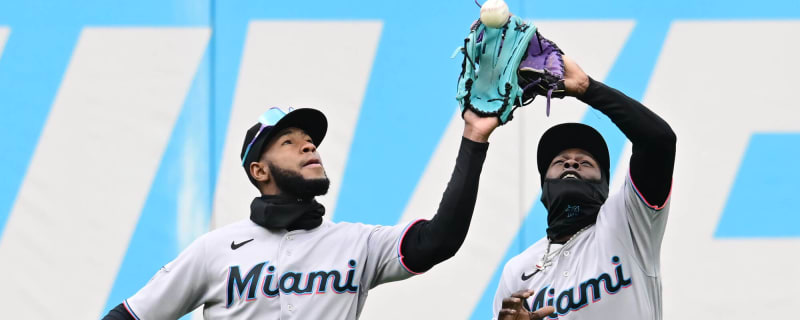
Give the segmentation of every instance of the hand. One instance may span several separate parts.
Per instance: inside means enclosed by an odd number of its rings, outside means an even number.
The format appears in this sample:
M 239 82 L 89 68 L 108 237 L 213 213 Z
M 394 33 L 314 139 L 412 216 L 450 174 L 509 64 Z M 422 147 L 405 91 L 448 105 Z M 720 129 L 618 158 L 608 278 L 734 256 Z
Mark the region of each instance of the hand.
M 565 55 L 563 56 L 565 68 L 564 81 L 566 94 L 570 96 L 578 97 L 584 94 L 589 85 L 589 79 L 587 75 L 575 61 Z
M 521 291 L 514 293 L 511 297 L 503 299 L 502 304 L 502 308 L 498 315 L 498 320 L 540 320 L 555 312 L 555 309 L 551 306 L 542 308 L 533 312 L 529 312 L 524 309 L 522 305 L 525 300 L 533 294 L 533 291 L 527 290 L 529 291 Z
M 487 142 L 490 135 L 500 124 L 498 117 L 481 117 L 468 109 L 463 113 L 463 118 L 465 121 L 465 125 L 463 135 L 466 138 L 473 141 L 483 143 Z

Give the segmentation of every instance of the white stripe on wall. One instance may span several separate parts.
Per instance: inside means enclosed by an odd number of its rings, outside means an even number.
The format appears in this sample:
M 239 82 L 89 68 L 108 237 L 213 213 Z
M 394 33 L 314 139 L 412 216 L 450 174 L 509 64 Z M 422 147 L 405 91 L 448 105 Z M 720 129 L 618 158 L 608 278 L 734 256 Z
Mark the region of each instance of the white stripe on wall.
M 383 24 L 378 21 L 351 21 L 341 22 L 319 21 L 254 21 L 249 27 L 233 104 L 214 201 L 213 227 L 219 227 L 248 217 L 250 201 L 259 194 L 248 180 L 241 166 L 240 152 L 246 130 L 257 122 L 259 115 L 272 106 L 297 108 L 310 107 L 321 110 L 328 117 L 329 127 L 325 139 L 319 149 L 325 169 L 331 181 L 331 187 L 327 195 L 316 199 L 327 207 L 327 219 L 333 216 L 347 158 Z M 320 54 L 320 48 L 324 48 L 324 54 Z
M 671 212 L 662 250 L 662 273 L 664 277 L 664 319 L 677 319 L 689 314 L 698 319 L 748 319 L 753 316 L 741 312 L 743 305 L 752 310 L 764 310 L 773 315 L 794 315 L 798 300 L 795 290 L 800 286 L 797 258 L 800 251 L 800 239 L 734 239 L 714 240 L 713 236 L 735 179 L 751 134 L 755 132 L 800 132 L 800 109 L 797 101 L 800 46 L 794 39 L 800 38 L 800 21 L 681 21 L 673 23 L 645 98 L 646 104 L 666 119 L 676 132 L 678 139 Z M 792 159 L 776 154 L 777 163 L 765 164 L 796 171 L 799 159 Z M 787 145 L 787 150 L 800 147 Z
M 611 168 L 611 173 L 612 177 L 610 181 L 609 190 L 609 195 L 613 194 L 620 191 L 623 186 L 629 170 L 630 158 L 632 154 L 632 143 L 626 139 L 617 164 L 616 168 Z M 615 156 L 611 155 L 612 159 Z
M 556 124 L 564 122 L 580 122 L 587 109 L 585 105 L 574 99 L 553 100 L 550 118 L 545 117 L 545 99 L 539 97 L 533 104 L 517 110 L 513 121 L 497 129 L 490 139 L 491 143 L 483 170 L 477 202 L 468 237 L 456 256 L 425 274 L 400 283 L 391 283 L 371 290 L 370 299 L 364 311 L 363 318 L 400 319 L 425 319 L 432 318 L 467 319 L 483 293 L 491 277 L 505 254 L 532 204 L 537 201 L 540 186 L 535 154 L 539 138 L 545 130 Z M 604 79 L 633 27 L 632 21 L 538 21 L 537 25 L 542 34 L 558 43 L 561 48 L 570 53 L 587 73 L 599 79 Z M 427 168 L 401 220 L 405 222 L 421 217 L 431 217 L 437 208 L 443 191 L 453 169 L 463 127 L 460 113 L 456 112 L 445 134 Z M 442 292 L 429 288 L 446 288 L 446 292 L 457 292 L 463 308 L 439 308 Z
M 49 115 L 7 224 L 0 248 L 0 301 L 13 308 L 4 308 L 3 316 L 20 319 L 91 318 L 101 313 L 145 201 L 171 132 L 211 34 L 207 28 L 86 28 L 82 32 Z
M 5 44 L 11 31 L 10 28 L 4 26 L 0 26 L 0 59 L 1 59 Z

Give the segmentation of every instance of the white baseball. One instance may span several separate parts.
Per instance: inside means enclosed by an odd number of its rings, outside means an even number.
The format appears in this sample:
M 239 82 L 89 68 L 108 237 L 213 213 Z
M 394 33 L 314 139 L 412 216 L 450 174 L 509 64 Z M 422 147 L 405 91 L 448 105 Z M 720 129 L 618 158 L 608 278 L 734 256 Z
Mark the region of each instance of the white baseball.
M 482 23 L 488 27 L 493 28 L 500 28 L 504 26 L 507 22 L 510 16 L 509 10 L 507 4 L 502 0 L 488 0 L 481 6 L 480 15 L 480 19 Z

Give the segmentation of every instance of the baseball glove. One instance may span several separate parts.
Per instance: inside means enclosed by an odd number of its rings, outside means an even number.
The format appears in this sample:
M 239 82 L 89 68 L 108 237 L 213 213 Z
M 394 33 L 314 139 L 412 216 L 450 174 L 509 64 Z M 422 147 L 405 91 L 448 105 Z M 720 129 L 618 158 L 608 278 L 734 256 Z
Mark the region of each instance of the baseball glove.
M 519 68 L 519 84 L 523 89 L 523 105 L 526 105 L 533 101 L 536 95 L 542 95 L 547 97 L 547 114 L 549 117 L 550 109 L 550 102 L 551 98 L 563 98 L 565 94 L 564 80 L 565 69 L 564 65 L 563 52 L 555 43 L 541 36 L 537 30 L 535 34 L 529 43 L 524 59 L 521 62 Z
M 463 114 L 468 109 L 483 117 L 497 116 L 502 125 L 512 119 L 513 110 L 522 105 L 523 90 L 518 81 L 518 69 L 525 54 L 527 45 L 536 33 L 536 28 L 531 23 L 526 23 L 517 16 L 511 16 L 508 22 L 502 28 L 488 28 L 478 20 L 473 24 L 469 34 L 460 50 L 464 55 L 464 59 L 462 63 L 462 71 L 459 77 L 457 97 Z
M 530 104 L 538 94 L 547 97 L 547 116 L 550 112 L 550 99 L 555 98 L 563 98 L 565 94 L 563 79 L 565 70 L 562 50 L 553 42 L 541 36 L 536 27 L 529 23 L 523 22 L 518 16 L 512 16 L 504 27 L 499 29 L 487 28 L 478 20 L 472 25 L 470 34 L 465 40 L 464 47 L 458 48 L 464 55 L 461 73 L 459 77 L 457 98 L 463 113 L 467 108 L 484 117 L 495 116 L 504 124 L 513 118 L 513 112 L 516 108 Z M 525 50 L 520 49 L 527 43 Z

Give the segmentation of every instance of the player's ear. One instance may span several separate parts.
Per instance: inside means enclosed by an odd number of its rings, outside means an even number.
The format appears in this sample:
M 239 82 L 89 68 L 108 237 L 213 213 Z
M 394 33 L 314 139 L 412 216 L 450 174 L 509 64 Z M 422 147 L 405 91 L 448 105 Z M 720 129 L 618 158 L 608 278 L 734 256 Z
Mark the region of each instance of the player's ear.
M 267 184 L 271 178 L 271 174 L 269 170 L 269 166 L 268 166 L 262 161 L 258 161 L 256 162 L 252 162 L 249 167 L 250 173 L 254 180 L 258 181 L 262 183 Z

